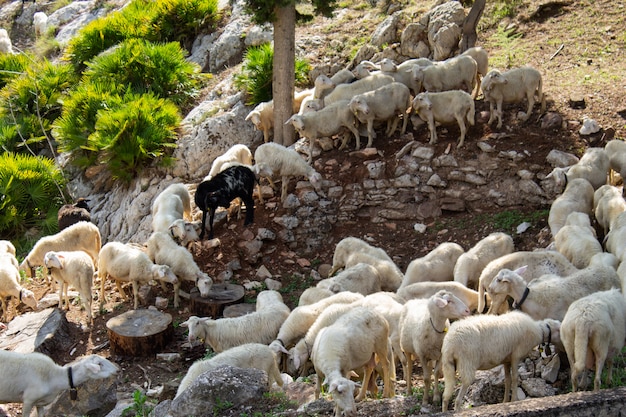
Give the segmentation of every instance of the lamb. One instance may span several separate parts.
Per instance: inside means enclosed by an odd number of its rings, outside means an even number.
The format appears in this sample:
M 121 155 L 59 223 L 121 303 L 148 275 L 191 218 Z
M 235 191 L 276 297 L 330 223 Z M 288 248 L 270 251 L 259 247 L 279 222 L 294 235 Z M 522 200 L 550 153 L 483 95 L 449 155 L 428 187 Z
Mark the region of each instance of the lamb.
M 430 144 L 437 143 L 436 123 L 447 124 L 452 123 L 456 121 L 460 129 L 460 135 L 457 148 L 463 147 L 465 137 L 467 130 L 465 119 L 472 127 L 474 124 L 475 106 L 474 101 L 468 93 L 460 90 L 452 90 L 454 91 L 432 92 L 424 92 L 417 95 L 413 100 L 412 107 L 422 120 L 428 123 L 430 134 Z
M 614 186 L 609 184 L 605 184 L 597 189 L 594 193 L 594 214 L 597 221 L 606 236 L 618 216 L 626 210 L 626 202 L 623 197 L 621 190 Z
M 138 288 L 140 282 L 148 282 L 153 279 L 159 281 L 174 284 L 178 284 L 178 279 L 169 266 L 154 264 L 150 259 L 146 253 L 139 249 L 119 242 L 109 242 L 103 246 L 100 252 L 100 264 L 98 268 L 98 276 L 101 283 L 100 296 L 101 308 L 106 300 L 104 292 L 105 282 L 107 277 L 114 279 L 118 290 L 124 299 L 128 298 L 121 286 L 121 281 L 131 282 L 132 286 L 134 301 L 134 309 L 138 309 Z
M 317 111 L 308 112 L 300 114 L 294 114 L 284 123 L 287 124 L 291 123 L 299 134 L 309 140 L 309 154 L 307 162 L 311 163 L 314 146 L 316 140 L 323 137 L 329 137 L 340 134 L 348 130 L 354 135 L 358 150 L 360 143 L 360 138 L 358 130 L 356 127 L 356 118 L 348 106 L 348 101 L 343 100 L 329 104 Z M 349 139 L 347 132 L 339 149 L 344 149 Z
M 418 358 L 423 368 L 424 392 L 422 403 L 425 407 L 429 402 L 429 394 L 433 369 L 435 378 L 433 397 L 433 402 L 438 404 L 441 400 L 438 381 L 441 365 L 441 348 L 445 334 L 450 325 L 449 319 L 459 319 L 470 315 L 470 311 L 466 305 L 452 293 L 442 290 L 425 300 L 409 300 L 404 305 L 404 310 L 400 319 L 400 344 L 405 356 L 405 360 L 402 364 L 404 378 L 407 385 L 407 397 L 412 394 L 411 384 L 413 363 L 414 359 Z
M 460 410 L 465 395 L 469 386 L 474 380 L 476 370 L 485 370 L 504 364 L 505 385 L 504 402 L 517 400 L 518 374 L 518 363 L 538 344 L 560 343 L 560 323 L 552 319 L 537 321 L 522 312 L 510 312 L 499 316 L 482 315 L 472 316 L 452 323 L 443 341 L 441 357 L 445 386 L 443 395 L 442 410 L 446 412 L 455 387 L 455 374 L 457 370 L 462 384 L 455 402 L 454 410 Z
M 175 221 L 191 217 L 191 197 L 186 185 L 179 183 L 174 183 L 165 188 L 162 192 L 157 195 L 152 204 L 151 210 L 152 216 L 152 230 L 155 232 L 168 232 Z
M 47 32 L 48 20 L 48 16 L 44 12 L 40 11 L 34 13 L 33 18 L 33 25 L 36 38 L 40 37 L 46 34 Z
M 580 178 L 569 181 L 563 193 L 556 198 L 551 205 L 548 217 L 548 222 L 553 238 L 564 225 L 569 214 L 573 212 L 578 212 L 590 215 L 593 211 L 593 206 L 594 190 L 591 184 L 587 180 Z
M 0 263 L 0 301 L 2 308 L 2 316 L 0 317 L 0 321 L 6 321 L 8 309 L 6 298 L 11 297 L 17 298 L 20 302 L 24 302 L 25 304 L 33 309 L 37 308 L 38 303 L 33 292 L 20 286 L 20 278 L 19 271 L 12 262 L 2 260 Z
M 335 89 L 324 98 L 324 105 L 327 106 L 338 101 L 346 100 L 350 100 L 353 96 L 374 90 L 387 84 L 394 82 L 393 77 L 382 74 L 374 74 L 359 80 L 357 80 L 349 84 L 341 84 L 336 86 Z
M 464 252 L 463 248 L 458 244 L 451 242 L 444 242 L 436 247 L 423 257 L 412 260 L 407 267 L 404 277 L 400 286 L 402 288 L 417 282 L 432 281 L 449 281 L 453 279 L 454 267 L 458 259 Z
M 81 221 L 53 235 L 45 236 L 39 239 L 32 249 L 20 265 L 19 269 L 25 272 L 30 277 L 35 277 L 34 268 L 38 266 L 43 266 L 45 254 L 50 251 L 65 251 L 82 250 L 89 254 L 93 261 L 95 267 L 98 268 L 98 259 L 101 248 L 101 237 L 100 232 L 97 226 L 89 222 Z
M 326 307 L 335 304 L 349 304 L 364 298 L 361 294 L 349 292 L 342 292 L 323 299 L 315 303 L 308 305 L 296 307 L 289 315 L 281 326 L 277 336 L 269 345 L 275 353 L 289 353 L 288 349 L 294 345 L 296 341 L 305 335 L 308 330 Z
M 576 272 L 564 278 L 556 275 L 547 274 L 528 282 L 522 277 L 526 270 L 525 266 L 512 271 L 506 268 L 501 270 L 489 286 L 489 291 L 493 298 L 498 294 L 507 294 L 515 300 L 512 307 L 519 309 L 535 319 L 552 318 L 556 320 L 562 320 L 570 304 L 576 300 L 597 291 L 604 291 L 614 288 L 621 288 L 621 281 L 616 271 L 613 267 L 600 264 L 596 264 Z
M 269 137 L 271 130 L 272 132 L 274 121 L 274 109 L 273 100 L 268 102 L 263 102 L 259 104 L 246 116 L 245 121 L 250 120 L 253 124 L 257 130 L 259 130 L 263 132 L 264 143 L 269 143 Z
M 473 92 L 477 71 L 477 63 L 471 56 L 465 55 L 460 55 L 438 63 L 436 65 L 424 66 L 416 65 L 412 67 L 412 74 L 415 84 L 422 86 L 418 90 L 424 90 L 430 92 L 441 92 L 453 90 L 464 90 L 468 92 Z
M 376 292 L 381 291 L 381 279 L 378 270 L 372 265 L 365 263 L 358 263 L 353 266 L 347 268 L 335 276 L 320 281 L 316 286 L 319 288 L 327 289 L 333 293 L 338 293 L 344 291 L 349 291 L 362 294 L 365 296 Z
M 591 359 L 595 359 L 594 392 L 600 389 L 602 371 L 606 360 L 608 365 L 607 378 L 609 384 L 612 380 L 613 358 L 622 351 L 626 334 L 626 302 L 620 290 L 616 288 L 606 291 L 596 292 L 581 298 L 573 302 L 568 309 L 563 319 L 561 327 L 561 338 L 566 351 L 571 371 L 572 392 L 577 392 L 581 377 L 584 381 L 586 365 L 592 365 Z
M 398 296 L 407 301 L 414 299 L 423 299 L 428 298 L 440 291 L 444 290 L 453 294 L 461 300 L 472 311 L 477 310 L 478 306 L 479 293 L 456 281 L 448 281 L 444 282 L 418 282 L 398 289 L 397 294 Z
M 253 162 L 252 154 L 249 148 L 243 144 L 235 144 L 229 148 L 226 152 L 214 159 L 209 172 L 203 180 L 209 180 L 218 173 L 235 164 L 246 165 L 251 166 Z
M 477 97 L 480 90 L 481 82 L 481 76 L 484 77 L 488 72 L 488 53 L 484 48 L 480 47 L 472 47 L 460 54 L 470 56 L 475 60 L 477 64 L 476 83 L 476 87 L 473 96 L 474 100 Z
M 587 267 L 594 255 L 603 252 L 602 246 L 596 236 L 595 230 L 591 225 L 589 217 L 586 213 L 574 212 L 568 215 L 565 224 L 554 237 L 555 245 L 556 250 L 563 254 L 576 268 L 581 269 Z
M 7 30 L 3 28 L 0 28 L 0 53 L 9 54 L 13 54 L 12 43 Z
M 209 346 L 217 353 L 247 343 L 257 343 L 268 344 L 275 339 L 282 325 L 290 314 L 290 309 L 284 304 L 281 297 L 279 302 L 273 303 L 264 308 L 243 316 L 228 318 L 215 319 L 192 316 L 180 325 L 189 328 L 188 340 L 192 343 L 198 340 L 203 340 L 205 345 Z
M 246 216 L 244 222 L 244 226 L 251 224 L 254 220 L 254 203 L 253 194 L 254 186 L 257 181 L 255 174 L 250 168 L 242 165 L 239 165 L 230 167 L 219 173 L 209 180 L 202 181 L 197 187 L 194 198 L 196 206 L 202 211 L 202 230 L 199 237 L 202 241 L 206 231 L 206 220 L 207 212 L 210 212 L 209 227 L 209 239 L 213 239 L 214 235 L 213 230 L 213 225 L 215 212 L 218 207 L 228 208 L 232 200 L 236 198 L 241 198 L 246 207 Z
M 502 107 L 503 103 L 516 103 L 526 98 L 528 103 L 527 111 L 522 120 L 526 121 L 530 118 L 535 101 L 535 94 L 541 105 L 541 112 L 545 112 L 545 98 L 542 92 L 542 78 L 540 72 L 531 67 L 522 67 L 520 68 L 515 68 L 505 72 L 501 72 L 495 69 L 490 71 L 484 77 L 481 84 L 481 88 L 483 92 L 485 101 L 490 103 L 490 116 L 488 124 L 493 123 L 497 115 L 498 123 L 497 127 L 499 130 L 502 126 Z M 498 111 L 494 112 L 494 105 Z
M 331 269 L 329 272 L 329 276 L 331 276 L 346 265 L 346 261 L 354 252 L 363 253 L 391 262 L 394 262 L 383 249 L 376 247 L 357 237 L 346 237 L 336 244 L 333 256 L 333 261 Z
M 371 147 L 374 135 L 374 121 L 387 121 L 386 137 L 388 137 L 395 132 L 400 116 L 403 120 L 401 134 L 405 133 L 408 120 L 407 110 L 411 108 L 411 97 L 409 89 L 406 85 L 398 82 L 393 82 L 371 91 L 353 96 L 349 103 L 349 108 L 352 114 L 356 115 L 357 119 L 362 123 L 367 123 L 368 139 L 366 147 Z M 359 148 L 359 144 L 357 140 L 357 151 Z
M 304 176 L 308 178 L 314 188 L 319 189 L 322 182 L 322 176 L 311 166 L 293 149 L 274 143 L 268 143 L 259 146 L 256 150 L 254 155 L 255 163 L 255 172 L 260 176 L 267 176 L 273 188 L 274 186 L 271 176 L 280 176 L 282 181 L 281 188 L 281 201 L 284 201 L 287 196 L 288 185 L 290 177 L 295 177 Z M 259 199 L 263 202 L 262 194 L 259 185 Z
M 469 250 L 459 256 L 454 267 L 454 281 L 458 282 L 471 288 L 477 288 L 480 275 L 482 271 L 489 262 L 500 257 L 514 252 L 514 243 L 512 237 L 506 233 L 498 232 L 494 232 L 479 241 Z
M 95 269 L 93 262 L 89 255 L 83 251 L 61 251 L 57 252 L 51 251 L 44 256 L 44 264 L 53 278 L 59 283 L 59 301 L 58 308 L 63 308 L 63 294 L 65 294 L 65 308 L 69 310 L 69 301 L 67 293 L 70 286 L 76 289 L 80 295 L 80 300 L 87 313 L 88 323 L 93 325 L 92 312 L 92 288 Z
M 557 251 L 552 251 L 544 250 L 542 251 L 522 251 L 514 252 L 491 261 L 483 270 L 479 278 L 478 293 L 479 291 L 478 308 L 478 312 L 484 312 L 486 305 L 486 296 L 485 292 L 499 271 L 504 268 L 515 269 L 523 266 L 527 266 L 526 276 L 530 279 L 546 274 L 555 274 L 561 276 L 566 276 L 578 271 L 567 258 Z M 491 295 L 491 303 L 488 313 L 496 314 L 506 299 L 506 297 L 495 297 Z
M 4 376 L 0 381 L 0 403 L 23 403 L 22 416 L 29 416 L 34 406 L 38 417 L 44 417 L 44 407 L 52 402 L 61 392 L 68 390 L 72 393 L 76 394 L 76 387 L 81 385 L 90 380 L 105 379 L 116 375 L 119 369 L 117 365 L 97 355 L 89 355 L 63 366 L 58 365 L 49 357 L 39 352 L 21 353 L 4 350 L 0 350 L 0 373 Z
M 16 250 L 14 245 L 8 240 L 0 240 L 0 263 L 5 262 L 12 264 L 15 268 L 19 269 L 19 264 L 16 257 Z
M 178 309 L 180 302 L 179 296 L 180 292 L 180 286 L 182 281 L 190 281 L 194 282 L 200 292 L 201 297 L 205 298 L 209 296 L 213 281 L 207 274 L 200 270 L 189 251 L 175 242 L 169 234 L 161 232 L 154 232 L 147 241 L 147 254 L 152 261 L 157 264 L 170 266 L 171 270 L 176 276 L 178 282 L 174 284 L 174 307 Z
M 311 356 L 317 376 L 316 393 L 315 399 L 319 398 L 320 390 L 323 383 L 328 385 L 328 391 L 332 396 L 335 402 L 335 417 L 339 417 L 343 414 L 347 416 L 354 416 L 356 412 L 355 402 L 364 399 L 375 364 L 375 357 L 378 357 L 383 373 L 384 388 L 383 395 L 387 397 L 392 397 L 390 375 L 390 364 L 388 358 L 388 339 L 389 331 L 387 321 L 379 314 L 366 307 L 358 307 L 340 317 L 335 323 L 321 330 L 316 339 L 312 349 Z M 362 388 L 355 399 L 354 395 L 355 383 L 348 379 L 350 372 L 365 366 Z
M 266 345 L 258 343 L 249 343 L 231 348 L 208 359 L 199 360 L 191 365 L 181 382 L 177 390 L 175 398 L 180 396 L 201 374 L 225 365 L 241 368 L 255 368 L 266 372 L 268 376 L 268 387 L 269 389 L 274 381 L 281 387 L 283 382 L 272 350 Z
M 577 163 L 569 167 L 564 168 L 556 167 L 546 178 L 553 179 L 556 186 L 562 188 L 568 185 L 573 179 L 580 178 L 588 180 L 595 191 L 607 182 L 607 176 L 610 170 L 610 164 L 608 155 L 604 148 L 588 148 Z
M 91 220 L 90 208 L 88 204 L 89 200 L 84 198 L 78 198 L 74 204 L 67 204 L 62 206 L 58 211 L 58 216 L 57 218 L 59 231 L 63 230 L 68 227 L 80 221 L 90 222 Z

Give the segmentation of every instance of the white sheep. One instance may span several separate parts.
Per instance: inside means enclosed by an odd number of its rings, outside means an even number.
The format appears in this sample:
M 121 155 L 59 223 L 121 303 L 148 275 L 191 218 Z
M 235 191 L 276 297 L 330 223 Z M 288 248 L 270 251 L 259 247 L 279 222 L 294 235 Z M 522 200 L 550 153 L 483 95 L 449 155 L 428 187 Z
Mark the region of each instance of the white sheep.
M 395 132 L 399 119 L 402 118 L 402 122 L 401 135 L 406 132 L 407 123 L 409 118 L 407 112 L 411 105 L 411 97 L 409 89 L 406 85 L 398 82 L 394 82 L 378 88 L 374 90 L 353 96 L 349 102 L 349 109 L 357 118 L 362 123 L 367 123 L 368 139 L 366 147 L 371 147 L 374 135 L 374 121 L 387 121 L 387 128 L 385 134 L 388 137 Z M 358 142 L 357 143 L 357 150 L 359 149 Z
M 454 268 L 458 259 L 465 251 L 459 244 L 451 242 L 445 242 L 440 244 L 424 256 L 413 260 L 408 265 L 400 288 L 404 287 L 417 282 L 432 281 L 449 281 L 453 279 L 454 275 Z
M 22 416 L 29 416 L 34 406 L 38 417 L 43 417 L 45 406 L 53 402 L 60 393 L 66 390 L 76 393 L 76 387 L 81 385 L 90 380 L 105 379 L 117 374 L 119 369 L 117 365 L 97 355 L 89 355 L 63 366 L 57 365 L 50 357 L 38 352 L 22 353 L 4 350 L 0 350 L 0 372 L 3 376 L 0 380 L 0 403 L 23 403 Z
M 324 99 L 324 105 L 327 106 L 332 103 L 344 100 L 351 100 L 355 95 L 362 94 L 369 91 L 372 91 L 387 84 L 394 82 L 393 77 L 382 74 L 374 74 L 348 84 L 341 84 L 336 86 Z
M 190 252 L 185 248 L 177 244 L 169 234 L 161 232 L 153 232 L 147 242 L 147 254 L 152 261 L 156 264 L 165 265 L 169 266 L 178 279 L 174 286 L 174 307 L 179 308 L 179 300 L 180 286 L 182 281 L 189 281 L 194 282 L 200 292 L 201 297 L 207 298 L 213 284 L 213 280 L 199 268 Z
M 289 350 L 300 338 L 301 339 L 326 307 L 335 304 L 349 304 L 364 298 L 361 294 L 349 292 L 342 292 L 323 299 L 313 304 L 296 307 L 289 315 L 281 326 L 275 339 L 269 345 L 276 354 L 282 353 L 289 354 Z
M 424 392 L 422 403 L 425 407 L 429 402 L 429 394 L 433 372 L 435 379 L 433 394 L 433 402 L 438 404 L 441 400 L 438 381 L 441 368 L 441 348 L 444 337 L 450 325 L 450 319 L 459 319 L 471 315 L 467 305 L 452 293 L 442 290 L 425 300 L 419 299 L 407 301 L 404 305 L 404 309 L 400 321 L 400 344 L 405 356 L 405 360 L 402 364 L 404 378 L 407 384 L 406 391 L 408 397 L 412 394 L 411 386 L 413 361 L 418 358 L 423 370 Z
M 525 121 L 530 118 L 535 101 L 535 94 L 541 105 L 541 112 L 545 111 L 545 97 L 542 92 L 542 78 L 540 72 L 531 67 L 522 67 L 520 68 L 515 68 L 505 72 L 501 72 L 495 69 L 490 71 L 484 77 L 481 84 L 481 88 L 483 92 L 485 101 L 490 103 L 490 116 L 488 124 L 491 124 L 497 117 L 498 121 L 497 129 L 502 128 L 502 107 L 503 103 L 516 103 L 521 101 L 526 98 L 528 105 L 527 110 L 522 120 Z M 498 110 L 494 111 L 494 106 Z
M 9 262 L 17 268 L 19 268 L 19 263 L 16 257 L 16 250 L 14 245 L 8 240 L 0 240 L 0 262 Z
M 428 123 L 430 134 L 430 144 L 437 143 L 436 123 L 444 124 L 457 123 L 460 130 L 460 135 L 457 146 L 459 148 L 463 146 L 467 128 L 465 120 L 472 126 L 475 124 L 475 106 L 474 101 L 468 93 L 460 90 L 451 90 L 453 91 L 433 92 L 426 92 L 420 93 L 413 99 L 412 106 L 414 112 L 424 121 Z
M 175 398 L 180 396 L 201 374 L 225 365 L 241 368 L 252 368 L 261 370 L 266 372 L 268 376 L 268 387 L 269 389 L 274 381 L 281 387 L 283 382 L 278 369 L 273 351 L 266 345 L 258 343 L 249 343 L 233 347 L 218 354 L 210 358 L 197 361 L 191 365 L 181 382 L 177 390 Z
M 567 217 L 565 224 L 560 229 L 554 237 L 555 246 L 556 250 L 563 254 L 576 268 L 580 269 L 588 266 L 593 256 L 604 251 L 596 236 L 595 230 L 591 225 L 589 217 L 586 213 L 572 212 Z
M 479 295 L 478 291 L 473 290 L 458 282 L 454 281 L 448 281 L 444 282 L 420 282 L 408 285 L 398 289 L 397 294 L 398 296 L 407 301 L 414 299 L 423 299 L 428 298 L 440 291 L 443 290 L 447 291 L 453 294 L 466 304 L 471 311 L 477 310 L 478 306 L 478 299 Z
M 292 149 L 276 143 L 267 143 L 259 146 L 254 153 L 255 165 L 255 171 L 258 176 L 266 176 L 270 180 L 270 184 L 274 187 L 272 179 L 273 176 L 281 177 L 281 201 L 284 201 L 287 196 L 288 185 L 290 177 L 298 177 L 303 176 L 308 178 L 314 188 L 319 189 L 322 182 L 322 176 L 298 154 L 298 152 Z M 263 202 L 262 194 L 259 186 L 259 199 Z
M 594 193 L 594 207 L 593 211 L 598 224 L 601 226 L 605 236 L 609 231 L 618 216 L 626 210 L 626 202 L 623 197 L 620 189 L 610 184 L 605 184 L 597 189 Z
M 477 288 L 480 275 L 482 271 L 490 261 L 511 253 L 515 250 L 513 239 L 510 235 L 500 232 L 494 232 L 482 239 L 466 252 L 459 256 L 454 267 L 454 280 L 462 284 L 471 288 Z
M 606 236 L 604 243 L 606 250 L 616 256 L 620 261 L 624 261 L 626 258 L 626 211 L 617 216 L 612 226 Z
M 106 278 L 109 277 L 115 280 L 116 286 L 120 294 L 126 300 L 128 297 L 122 288 L 121 282 L 131 282 L 132 286 L 134 301 L 134 309 L 138 309 L 138 293 L 139 283 L 146 283 L 152 280 L 160 281 L 173 284 L 177 284 L 178 280 L 172 271 L 169 266 L 154 264 L 150 259 L 146 253 L 139 249 L 119 242 L 109 242 L 103 246 L 100 252 L 100 264 L 98 267 L 98 276 L 101 282 L 100 297 L 101 306 L 106 302 L 104 290 Z
M 580 178 L 585 179 L 590 182 L 594 190 L 596 190 L 603 185 L 607 183 L 607 179 L 610 169 L 610 162 L 608 153 L 604 148 L 590 147 L 585 152 L 579 161 L 575 164 L 565 168 L 557 167 L 545 178 L 553 180 L 557 188 L 564 189 L 573 179 Z
M 476 84 L 474 91 L 473 98 L 477 97 L 480 91 L 481 81 L 481 77 L 484 77 L 488 72 L 488 52 L 484 48 L 480 47 L 470 47 L 460 55 L 467 55 L 472 57 L 477 63 Z
M 609 158 L 610 172 L 610 177 L 613 178 L 614 172 L 618 173 L 622 178 L 622 179 L 626 177 L 626 141 L 619 139 L 611 139 L 604 147 L 605 151 Z M 615 180 L 610 183 L 614 184 Z
M 460 55 L 434 65 L 425 66 L 415 65 L 412 68 L 412 74 L 415 84 L 421 86 L 420 90 L 424 90 L 430 92 L 440 92 L 454 90 L 464 90 L 471 93 L 474 89 L 477 71 L 477 63 L 471 56 L 465 55 Z
M 250 120 L 257 130 L 263 131 L 264 143 L 268 143 L 270 134 L 273 128 L 274 122 L 274 108 L 273 101 L 259 103 L 246 117 L 245 120 Z
M 344 149 L 348 142 L 350 137 L 348 131 L 354 135 L 357 148 L 360 146 L 360 138 L 358 130 L 356 126 L 356 119 L 355 114 L 351 112 L 348 106 L 348 101 L 344 100 L 329 104 L 318 110 L 293 115 L 284 123 L 287 124 L 291 123 L 300 136 L 309 139 L 309 150 L 308 163 L 312 161 L 314 145 L 317 139 L 324 137 L 330 137 L 344 133 L 344 137 L 341 145 L 339 149 Z
M 252 154 L 248 146 L 241 144 L 235 144 L 229 148 L 226 152 L 214 159 L 209 172 L 203 180 L 208 180 L 220 172 L 236 163 L 239 164 L 251 166 L 253 162 Z
M 183 218 L 173 221 L 169 227 L 169 233 L 172 238 L 180 245 L 184 247 L 188 247 L 189 243 L 194 242 L 200 240 L 199 236 L 202 228 L 202 224 L 197 222 L 186 222 Z
M 421 82 L 415 80 L 413 76 L 413 66 L 419 66 L 423 67 L 432 65 L 435 63 L 427 58 L 422 58 L 410 59 L 401 63 L 398 65 L 389 58 L 385 58 L 378 63 L 378 67 L 382 73 L 393 77 L 395 81 L 406 85 L 414 96 L 420 92 L 421 88 Z
M 307 288 L 303 291 L 299 298 L 298 305 L 299 306 L 309 305 L 328 297 L 334 295 L 335 293 L 325 288 L 320 288 L 315 286 Z
M 197 340 L 203 340 L 205 345 L 210 347 L 217 353 L 247 343 L 257 343 L 268 344 L 275 339 L 282 325 L 290 314 L 290 310 L 282 301 L 282 296 L 279 301 L 269 304 L 263 309 L 238 317 L 214 319 L 192 316 L 180 325 L 189 328 L 188 339 L 192 344 Z
M 318 334 L 312 349 L 311 357 L 317 375 L 316 394 L 315 399 L 319 398 L 320 390 L 322 385 L 328 385 L 328 392 L 335 402 L 335 417 L 340 417 L 343 413 L 347 416 L 354 416 L 356 412 L 355 402 L 364 399 L 375 364 L 373 358 L 375 354 L 382 368 L 384 385 L 383 396 L 392 397 L 390 374 L 390 364 L 388 359 L 389 347 L 389 330 L 387 321 L 379 314 L 366 307 L 358 307 L 343 315 L 333 324 L 322 329 Z M 355 383 L 348 379 L 351 371 L 365 367 L 362 387 L 355 399 L 354 395 Z
M 36 310 L 38 304 L 33 292 L 20 286 L 20 275 L 18 270 L 12 262 L 11 262 L 5 260 L 0 262 L 0 301 L 2 308 L 2 315 L 0 318 L 1 321 L 6 321 L 6 317 L 8 310 L 6 298 L 11 297 L 15 298 Z
M 546 343 L 560 343 L 559 335 L 560 323 L 552 319 L 536 321 L 526 314 L 519 312 L 510 312 L 499 316 L 483 315 L 472 316 L 452 323 L 443 341 L 441 357 L 445 385 L 442 406 L 444 412 L 448 410 L 448 405 L 455 388 L 455 373 L 458 372 L 461 382 L 461 387 L 455 402 L 455 410 L 460 410 L 465 395 L 469 386 L 474 380 L 476 370 L 485 370 L 504 364 L 505 385 L 504 402 L 517 400 L 518 374 L 518 364 L 535 346 Z
M 314 85 L 314 91 L 313 95 L 314 99 L 322 100 L 322 107 L 325 96 L 332 92 L 337 85 L 350 83 L 356 79 L 353 72 L 345 68 L 343 68 L 330 77 L 323 74 L 318 76 L 315 80 Z
M 48 22 L 48 16 L 43 11 L 39 11 L 34 13 L 33 18 L 33 24 L 35 36 L 37 38 L 42 36 L 46 34 L 47 30 Z
M 565 277 L 551 274 L 544 275 L 529 282 L 523 278 L 526 268 L 522 267 L 512 271 L 506 268 L 501 270 L 489 286 L 489 291 L 492 297 L 502 293 L 512 297 L 514 301 L 513 308 L 519 309 L 535 319 L 552 318 L 556 320 L 562 320 L 570 304 L 576 300 L 597 291 L 604 291 L 613 288 L 621 288 L 621 281 L 616 271 L 613 267 L 600 264 L 595 264 Z
M 68 288 L 71 286 L 77 290 L 80 295 L 80 301 L 87 312 L 88 322 L 93 324 L 92 313 L 92 288 L 95 269 L 91 257 L 83 251 L 61 251 L 57 252 L 51 251 L 44 256 L 44 264 L 53 278 L 59 283 L 59 301 L 58 308 L 64 308 L 63 295 L 65 298 L 65 308 L 69 310 Z
M 548 217 L 548 224 L 550 228 L 553 238 L 564 225 L 569 214 L 573 212 L 579 212 L 591 215 L 593 211 L 594 190 L 591 184 L 586 180 L 579 177 L 568 182 L 566 187 L 562 194 L 557 197 L 552 203 L 550 209 Z
M 13 54 L 12 43 L 7 30 L 3 28 L 0 28 L 0 53 L 9 54 Z
M 404 277 L 401 271 L 395 263 L 391 261 L 377 257 L 367 253 L 355 252 L 346 257 L 344 268 L 350 268 L 360 263 L 365 263 L 371 265 L 378 271 L 381 290 L 386 291 L 391 291 L 395 292 L 402 284 Z
M 20 270 L 24 271 L 30 277 L 34 277 L 34 268 L 38 266 L 43 266 L 43 262 L 45 254 L 50 251 L 67 251 L 82 250 L 89 254 L 93 261 L 95 267 L 98 268 L 98 259 L 101 248 L 101 236 L 98 227 L 92 223 L 83 221 L 75 224 L 53 235 L 45 236 L 39 239 L 32 249 L 20 265 Z
M 191 197 L 189 191 L 185 185 L 181 183 L 175 183 L 170 185 L 157 195 L 153 202 L 151 207 L 152 219 L 152 230 L 155 232 L 169 232 L 172 225 L 176 220 L 191 218 Z
M 483 270 L 480 275 L 478 288 L 479 296 L 478 312 L 483 313 L 486 306 L 486 292 L 490 284 L 501 269 L 505 268 L 512 269 L 516 269 L 523 266 L 527 266 L 526 276 L 532 279 L 545 274 L 554 274 L 562 276 L 566 276 L 578 271 L 567 258 L 557 251 L 542 250 L 540 251 L 520 251 L 505 255 L 490 262 Z M 488 313 L 496 313 L 506 300 L 506 297 L 494 297 L 491 294 L 491 303 Z
M 563 319 L 561 327 L 561 339 L 565 348 L 570 366 L 571 374 L 572 392 L 577 391 L 581 377 L 584 381 L 586 366 L 595 364 L 594 392 L 600 389 L 602 371 L 606 360 L 608 365 L 607 376 L 607 383 L 611 382 L 612 378 L 613 358 L 620 353 L 624 345 L 626 334 L 626 302 L 620 290 L 616 288 L 612 290 L 597 292 L 581 298 L 573 302 L 569 307 Z
M 349 291 L 359 293 L 365 296 L 376 292 L 381 291 L 381 279 L 378 270 L 372 265 L 365 263 L 358 263 L 345 269 L 336 275 L 332 277 L 322 280 L 315 286 L 319 288 L 327 289 L 333 293 L 338 293 L 344 291 Z
M 359 238 L 350 236 L 343 239 L 337 243 L 335 247 L 331 269 L 329 272 L 329 276 L 331 276 L 346 265 L 346 260 L 355 252 L 367 254 L 390 262 L 394 262 L 385 251 L 384 249 L 376 247 Z

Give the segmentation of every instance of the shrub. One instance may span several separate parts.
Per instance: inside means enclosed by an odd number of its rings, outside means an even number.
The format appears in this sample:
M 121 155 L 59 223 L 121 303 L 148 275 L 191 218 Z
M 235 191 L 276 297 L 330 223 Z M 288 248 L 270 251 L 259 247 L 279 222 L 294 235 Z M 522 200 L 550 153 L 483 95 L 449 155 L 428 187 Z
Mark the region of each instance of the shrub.
M 241 73 L 235 75 L 235 85 L 239 88 L 245 90 L 247 94 L 247 104 L 252 105 L 271 100 L 272 96 L 273 60 L 274 53 L 273 48 L 269 43 L 258 46 L 249 48 L 246 52 Z M 295 65 L 295 79 L 296 85 L 303 86 L 308 85 L 308 73 L 311 67 L 306 60 L 300 58 L 296 58 Z
M 37 154 L 44 149 L 50 149 L 49 135 L 52 123 L 61 113 L 62 102 L 67 93 L 76 84 L 76 78 L 70 65 L 64 64 L 54 64 L 45 60 L 33 64 L 26 68 L 24 73 L 12 79 L 0 92 L 0 146 L 7 151 L 27 152 L 33 154 Z
M 61 189 L 64 187 L 65 181 L 60 170 L 51 159 L 7 152 L 0 155 L 0 235 L 10 238 L 18 238 L 27 230 L 34 227 L 47 234 L 54 233 L 57 229 L 57 215 L 58 209 L 62 203 Z
M 0 89 L 4 87 L 8 83 L 15 78 L 23 74 L 27 67 L 32 64 L 32 58 L 25 54 L 0 54 Z

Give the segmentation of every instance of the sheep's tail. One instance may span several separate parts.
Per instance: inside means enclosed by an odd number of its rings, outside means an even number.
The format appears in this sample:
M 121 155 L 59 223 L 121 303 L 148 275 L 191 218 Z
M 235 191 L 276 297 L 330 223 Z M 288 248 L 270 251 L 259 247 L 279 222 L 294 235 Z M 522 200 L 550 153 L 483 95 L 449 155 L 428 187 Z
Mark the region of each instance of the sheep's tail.
M 587 326 L 587 322 L 583 318 L 576 321 L 575 327 L 574 350 L 575 364 L 574 362 L 573 366 L 579 376 L 585 369 L 586 362 L 588 350 L 588 341 L 590 336 L 590 332 Z
M 467 119 L 470 124 L 470 125 L 474 126 L 475 122 L 475 103 L 473 99 L 471 99 L 470 102 L 470 106 L 469 111 L 467 115 Z

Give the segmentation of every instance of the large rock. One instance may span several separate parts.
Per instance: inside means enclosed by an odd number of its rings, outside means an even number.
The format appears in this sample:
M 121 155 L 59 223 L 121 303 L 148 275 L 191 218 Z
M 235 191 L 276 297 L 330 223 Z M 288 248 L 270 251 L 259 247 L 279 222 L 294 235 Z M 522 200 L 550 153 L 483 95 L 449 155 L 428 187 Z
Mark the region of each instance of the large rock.
M 64 351 L 68 351 L 73 343 L 70 337 L 70 333 L 69 324 L 64 315 L 58 308 L 50 308 L 37 312 L 29 312 L 16 316 L 12 321 L 8 323 L 8 328 L 0 336 L 0 349 L 24 353 L 40 352 L 49 355 L 55 352 Z

